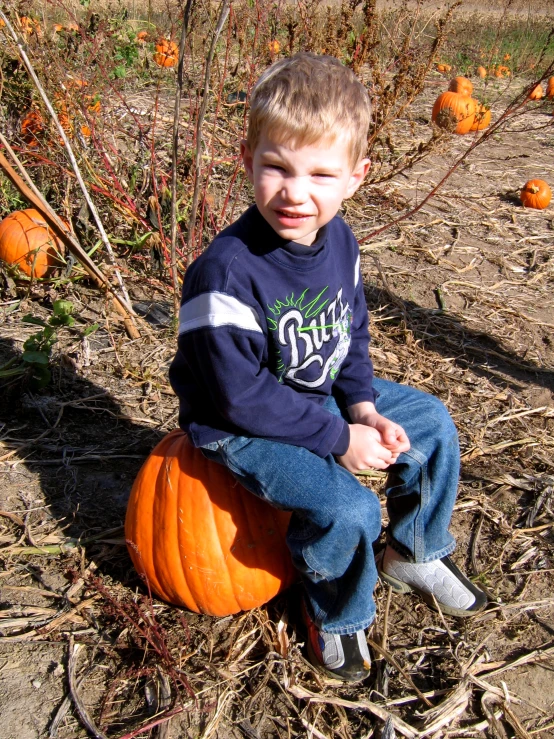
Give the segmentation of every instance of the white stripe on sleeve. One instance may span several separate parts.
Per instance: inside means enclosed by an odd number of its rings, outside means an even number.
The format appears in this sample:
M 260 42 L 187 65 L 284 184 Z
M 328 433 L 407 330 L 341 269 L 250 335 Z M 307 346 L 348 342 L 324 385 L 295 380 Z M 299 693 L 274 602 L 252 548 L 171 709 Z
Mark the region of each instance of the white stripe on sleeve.
M 355 266 L 354 273 L 355 271 L 354 280 L 354 286 L 357 287 L 359 281 L 360 271 L 360 256 L 358 255 Z
M 198 328 L 227 326 L 232 326 L 261 333 L 263 332 L 257 313 L 254 309 L 231 296 L 223 293 L 212 292 L 199 295 L 181 306 L 179 316 L 179 335 Z

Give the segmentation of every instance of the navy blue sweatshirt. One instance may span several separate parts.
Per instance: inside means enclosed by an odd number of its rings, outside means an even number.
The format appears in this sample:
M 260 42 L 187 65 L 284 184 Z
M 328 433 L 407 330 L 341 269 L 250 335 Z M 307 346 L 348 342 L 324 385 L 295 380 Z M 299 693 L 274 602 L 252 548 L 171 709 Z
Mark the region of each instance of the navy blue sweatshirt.
M 349 444 L 349 424 L 321 406 L 330 394 L 343 406 L 376 399 L 372 387 L 373 367 L 368 355 L 368 316 L 360 273 L 358 245 L 350 229 L 338 215 L 321 230 L 314 244 L 308 247 L 281 239 L 261 215 L 254 205 L 235 222 L 219 234 L 203 254 L 187 270 L 184 282 L 179 324 L 178 350 L 170 368 L 170 381 L 180 400 L 179 425 L 188 433 L 195 447 L 234 435 L 259 437 L 306 448 L 321 457 L 345 454 Z

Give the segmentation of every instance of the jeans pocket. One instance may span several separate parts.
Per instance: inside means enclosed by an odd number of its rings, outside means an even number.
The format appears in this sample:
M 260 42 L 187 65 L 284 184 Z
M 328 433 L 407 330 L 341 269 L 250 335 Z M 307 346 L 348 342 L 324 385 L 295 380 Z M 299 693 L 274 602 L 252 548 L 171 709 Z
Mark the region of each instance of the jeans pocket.
M 218 451 L 220 447 L 220 441 L 216 441 L 214 442 L 213 442 L 201 445 L 200 450 Z

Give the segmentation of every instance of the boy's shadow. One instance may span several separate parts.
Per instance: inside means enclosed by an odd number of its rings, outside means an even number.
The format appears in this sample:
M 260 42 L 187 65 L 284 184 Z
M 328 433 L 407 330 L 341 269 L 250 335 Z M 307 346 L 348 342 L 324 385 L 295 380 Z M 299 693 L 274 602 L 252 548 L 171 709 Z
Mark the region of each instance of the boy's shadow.
M 409 300 L 403 300 L 386 288 L 366 283 L 365 288 L 366 301 L 370 312 L 379 310 L 381 316 L 388 315 L 391 319 L 390 323 L 403 324 L 408 331 L 412 332 L 419 345 L 452 359 L 453 363 L 464 369 L 469 369 L 477 375 L 485 377 L 495 384 L 504 388 L 509 387 L 521 392 L 523 388 L 535 385 L 554 393 L 554 370 L 540 365 L 520 357 L 508 350 L 497 340 L 484 332 L 469 329 L 455 313 L 445 310 L 424 308 Z
M 20 383 L 1 383 L 0 390 L 3 400 L 0 409 L 0 427 L 4 441 L 3 455 L 14 449 L 20 449 L 10 460 L 20 460 L 17 473 L 8 476 L 3 502 L 24 517 L 24 507 L 36 509 L 28 519 L 32 540 L 39 546 L 42 538 L 41 531 L 59 534 L 63 540 L 76 539 L 85 542 L 87 557 L 94 560 L 101 572 L 134 587 L 140 582 L 125 548 L 123 527 L 128 499 L 134 480 L 147 456 L 168 431 L 177 426 L 176 416 L 171 423 L 171 428 L 162 429 L 141 424 L 139 420 L 129 418 L 122 406 L 108 389 L 78 375 L 72 366 L 53 364 L 51 383 L 44 389 L 34 392 Z M 246 567 L 254 570 L 260 565 L 255 552 L 243 543 L 252 539 L 251 523 L 238 506 L 231 505 L 217 488 L 212 498 L 213 503 L 228 513 L 238 529 L 232 546 L 234 556 Z M 0 366 L 21 353 L 13 341 L 0 338 Z M 194 483 L 200 482 L 209 487 L 211 475 L 194 472 Z M 43 504 L 31 492 L 37 475 L 39 479 Z M 23 472 L 27 494 L 20 494 L 22 464 L 30 474 Z M 90 541 L 104 533 L 98 541 Z

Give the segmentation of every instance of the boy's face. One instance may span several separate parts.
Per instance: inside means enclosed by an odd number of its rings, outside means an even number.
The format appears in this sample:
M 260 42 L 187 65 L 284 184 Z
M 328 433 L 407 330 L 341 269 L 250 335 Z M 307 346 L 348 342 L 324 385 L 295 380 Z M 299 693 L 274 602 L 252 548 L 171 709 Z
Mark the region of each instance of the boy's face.
M 292 144 L 277 144 L 263 133 L 253 153 L 245 142 L 241 142 L 241 153 L 248 178 L 253 185 L 256 204 L 264 218 L 282 238 L 310 246 L 316 239 L 318 230 L 336 215 L 344 199 L 351 197 L 361 184 L 369 168 L 370 161 L 364 158 L 354 167 L 350 164 L 348 143 L 340 138 L 331 143 L 324 141 L 311 145 L 304 145 L 293 148 Z

